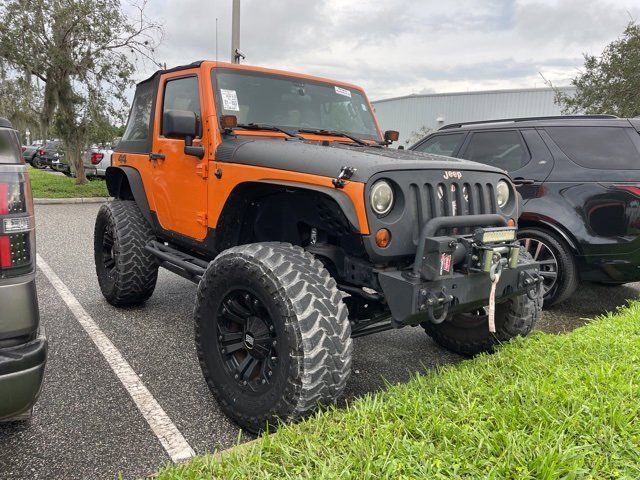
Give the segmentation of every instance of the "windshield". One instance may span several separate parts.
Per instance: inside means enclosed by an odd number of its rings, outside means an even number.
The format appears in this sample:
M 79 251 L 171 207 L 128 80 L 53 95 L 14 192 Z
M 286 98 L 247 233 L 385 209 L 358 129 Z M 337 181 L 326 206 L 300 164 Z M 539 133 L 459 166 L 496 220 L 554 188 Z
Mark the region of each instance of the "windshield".
M 285 129 L 317 129 L 339 131 L 361 138 L 378 140 L 379 136 L 374 119 L 364 95 L 358 90 L 344 88 L 336 85 L 277 75 L 231 69 L 213 69 L 212 74 L 218 111 L 220 115 L 236 115 L 239 124 L 269 124 Z

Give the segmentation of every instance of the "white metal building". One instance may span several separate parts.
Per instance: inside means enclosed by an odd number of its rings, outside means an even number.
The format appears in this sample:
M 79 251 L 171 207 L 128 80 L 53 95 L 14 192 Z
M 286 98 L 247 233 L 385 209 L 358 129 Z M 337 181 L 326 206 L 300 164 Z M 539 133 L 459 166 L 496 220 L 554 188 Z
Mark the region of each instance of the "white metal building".
M 536 116 L 561 115 L 560 107 L 554 103 L 555 92 L 550 88 L 519 89 L 467 92 L 432 94 L 419 94 L 380 100 L 372 102 L 383 130 L 398 130 L 401 138 L 396 145 L 408 145 L 408 141 L 424 128 L 435 130 L 446 124 L 469 121 Z M 560 87 L 561 91 L 571 94 L 576 90 L 572 87 Z

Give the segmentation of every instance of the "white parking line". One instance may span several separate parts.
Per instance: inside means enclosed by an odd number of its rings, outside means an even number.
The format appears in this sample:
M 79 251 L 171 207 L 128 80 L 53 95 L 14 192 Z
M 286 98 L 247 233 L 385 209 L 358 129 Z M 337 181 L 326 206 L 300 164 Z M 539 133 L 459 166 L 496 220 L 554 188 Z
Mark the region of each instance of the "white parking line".
M 193 450 L 178 429 L 142 382 L 139 377 L 118 350 L 90 316 L 67 287 L 38 253 L 37 256 L 37 265 L 59 294 L 77 320 L 89 336 L 132 398 L 137 407 L 168 454 L 173 462 L 183 461 L 195 455 Z

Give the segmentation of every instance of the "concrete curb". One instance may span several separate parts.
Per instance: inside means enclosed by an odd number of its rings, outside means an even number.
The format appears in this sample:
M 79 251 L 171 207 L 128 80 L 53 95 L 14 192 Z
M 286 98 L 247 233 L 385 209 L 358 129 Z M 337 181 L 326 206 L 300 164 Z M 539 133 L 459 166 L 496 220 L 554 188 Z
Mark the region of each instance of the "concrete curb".
M 113 199 L 110 197 L 88 197 L 86 198 L 34 198 L 33 203 L 37 205 L 67 204 L 91 204 L 104 203 Z

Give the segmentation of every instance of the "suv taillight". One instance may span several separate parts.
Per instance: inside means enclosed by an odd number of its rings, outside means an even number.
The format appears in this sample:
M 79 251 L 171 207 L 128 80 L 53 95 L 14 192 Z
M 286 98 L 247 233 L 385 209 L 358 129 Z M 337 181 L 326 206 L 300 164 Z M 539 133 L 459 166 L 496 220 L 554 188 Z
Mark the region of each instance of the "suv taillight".
M 638 197 L 640 197 L 640 186 L 636 185 L 614 185 L 615 188 L 626 191 Z
M 35 252 L 34 223 L 33 210 L 27 173 L 0 174 L 0 279 L 4 278 L 13 277 L 32 272 L 34 268 Z
M 104 155 L 103 153 L 93 152 L 91 154 L 91 158 L 90 160 L 92 165 L 96 165 L 100 163 L 103 159 Z
M 41 156 L 45 155 L 46 151 L 43 149 L 39 149 L 37 153 L 38 153 L 39 156 Z

